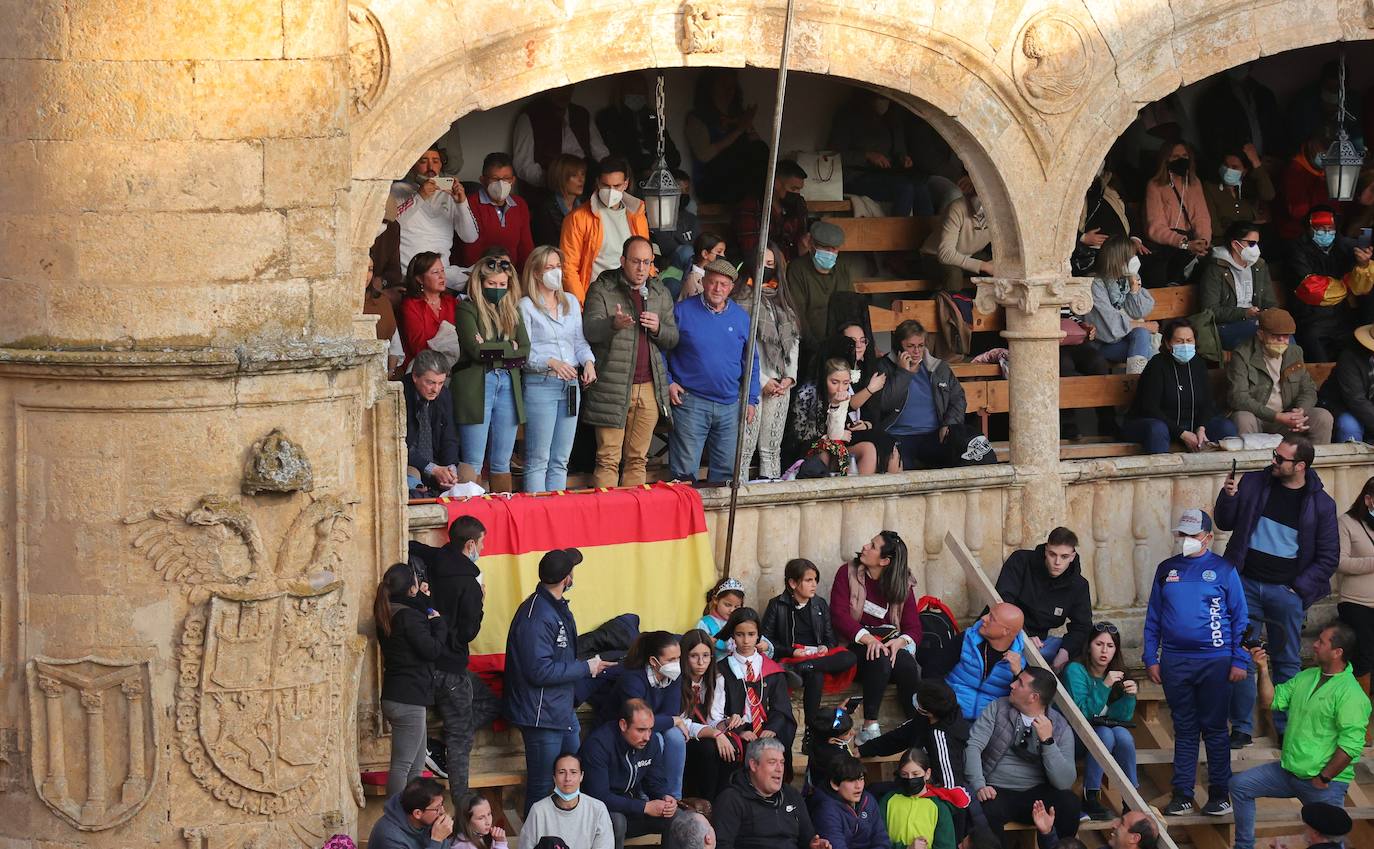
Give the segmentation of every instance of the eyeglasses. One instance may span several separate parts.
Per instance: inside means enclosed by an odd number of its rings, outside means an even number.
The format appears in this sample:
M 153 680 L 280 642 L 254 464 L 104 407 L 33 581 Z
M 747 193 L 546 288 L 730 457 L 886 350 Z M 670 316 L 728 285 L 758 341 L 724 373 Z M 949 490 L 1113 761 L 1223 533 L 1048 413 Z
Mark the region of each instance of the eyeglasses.
M 1099 622 L 1094 624 L 1093 629 L 1094 633 L 1107 633 L 1113 635 L 1117 635 L 1119 632 L 1117 627 L 1113 624 L 1109 622 Z
M 489 270 L 499 270 L 507 272 L 511 271 L 513 267 L 510 261 L 503 259 L 493 258 L 489 258 L 484 261 L 484 267 Z
M 653 265 L 653 259 L 635 259 L 626 257 L 625 259 L 628 264 L 634 267 L 645 267 Z
M 445 813 L 445 809 L 442 801 L 440 801 L 437 808 L 432 806 L 422 809 L 422 812 L 429 813 Z
M 1272 456 L 1274 462 L 1278 464 L 1291 463 L 1295 463 L 1297 462 L 1296 458 L 1286 458 L 1279 454 L 1277 450 L 1274 450 Z

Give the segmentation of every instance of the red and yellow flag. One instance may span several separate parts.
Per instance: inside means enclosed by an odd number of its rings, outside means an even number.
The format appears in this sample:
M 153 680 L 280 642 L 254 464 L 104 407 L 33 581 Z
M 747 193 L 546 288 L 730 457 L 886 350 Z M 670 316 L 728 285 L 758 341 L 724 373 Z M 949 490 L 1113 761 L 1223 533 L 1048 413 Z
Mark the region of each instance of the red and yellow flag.
M 516 607 L 538 584 L 538 561 L 553 548 L 579 548 L 585 560 L 574 571 L 574 586 L 568 595 L 580 632 L 589 631 L 614 616 L 627 612 L 638 613 L 642 630 L 662 629 L 680 633 L 700 617 L 705 593 L 717 579 L 700 495 L 689 485 L 659 484 L 597 492 L 482 497 L 444 501 L 450 522 L 460 515 L 474 515 L 487 529 L 479 564 L 486 588 L 484 625 L 470 649 L 474 655 L 504 652 L 508 627 Z

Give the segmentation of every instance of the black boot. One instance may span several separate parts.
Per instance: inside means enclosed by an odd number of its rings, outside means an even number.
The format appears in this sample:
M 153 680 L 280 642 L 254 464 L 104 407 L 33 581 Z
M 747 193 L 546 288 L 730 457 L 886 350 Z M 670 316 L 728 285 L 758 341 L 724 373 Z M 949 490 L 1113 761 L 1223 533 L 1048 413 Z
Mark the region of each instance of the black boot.
M 1097 821 L 1106 821 L 1113 818 L 1112 814 L 1102 805 L 1101 790 L 1085 790 L 1081 813 L 1081 818 Z

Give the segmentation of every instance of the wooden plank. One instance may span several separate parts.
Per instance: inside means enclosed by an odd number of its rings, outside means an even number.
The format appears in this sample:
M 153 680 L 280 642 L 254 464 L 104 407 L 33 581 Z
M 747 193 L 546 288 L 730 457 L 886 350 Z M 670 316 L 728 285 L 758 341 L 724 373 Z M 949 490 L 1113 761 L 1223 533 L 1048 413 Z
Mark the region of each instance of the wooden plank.
M 854 290 L 861 294 L 903 294 L 936 291 L 939 287 L 939 282 L 920 279 L 860 279 L 854 281 Z
M 846 236 L 842 251 L 918 251 L 929 235 L 938 226 L 939 218 L 935 216 L 925 217 L 904 216 L 897 217 L 843 218 L 824 218 L 829 222 L 841 228 Z
M 1129 405 L 1134 398 L 1138 375 L 1103 375 L 1060 378 L 1060 407 L 1066 409 L 1077 409 L 1101 406 L 1120 406 Z
M 1149 811 L 1159 832 L 1158 845 L 1170 849 L 1179 849 L 1168 831 L 1168 825 L 1158 810 L 1151 807 L 1128 778 L 1081 711 L 1069 696 L 1067 688 L 1060 682 L 1054 703 L 1085 747 L 1104 769 L 1113 787 L 1119 790 L 1134 811 Z M 953 532 L 947 531 L 944 541 L 946 547 L 963 568 L 970 584 L 981 588 L 987 605 L 1003 601 L 993 583 L 962 542 Z M 1027 638 L 1024 644 L 1027 662 L 1045 669 L 1051 669 L 1034 643 Z
M 1153 289 L 1150 292 L 1155 302 L 1155 306 L 1147 317 L 1148 320 L 1161 321 L 1171 318 L 1186 317 L 1199 312 L 1199 298 L 1196 285 L 1181 286 Z
M 955 376 L 961 381 L 973 379 L 991 379 L 1002 378 L 1003 374 L 1000 365 L 993 363 L 986 364 L 978 363 L 951 363 L 950 367 Z

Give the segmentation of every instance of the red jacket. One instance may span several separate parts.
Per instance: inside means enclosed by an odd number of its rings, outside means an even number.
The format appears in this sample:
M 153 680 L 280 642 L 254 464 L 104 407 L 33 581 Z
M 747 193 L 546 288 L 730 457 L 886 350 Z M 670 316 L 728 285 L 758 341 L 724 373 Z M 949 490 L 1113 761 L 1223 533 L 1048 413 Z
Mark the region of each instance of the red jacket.
M 468 244 L 455 239 L 455 244 L 461 247 L 461 265 L 472 266 L 487 249 L 493 246 L 501 246 L 510 253 L 519 274 L 533 248 L 530 225 L 531 221 L 530 209 L 527 202 L 514 196 L 508 197 L 508 205 L 503 226 L 496 206 L 489 202 L 484 192 L 470 198 L 470 207 L 477 223 L 478 237 L 474 243 Z
M 1316 170 L 1300 152 L 1289 163 L 1283 174 L 1280 193 L 1282 202 L 1278 207 L 1279 237 L 1286 241 L 1290 241 L 1303 235 L 1307 226 L 1307 217 L 1312 207 L 1330 203 L 1324 171 Z
M 426 350 L 429 342 L 436 334 L 442 321 L 455 322 L 455 314 L 457 299 L 451 295 L 446 293 L 441 296 L 440 310 L 437 316 L 426 303 L 423 297 L 407 297 L 402 302 L 397 320 L 401 333 L 405 357 L 401 369 L 405 369 L 420 351 Z

